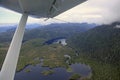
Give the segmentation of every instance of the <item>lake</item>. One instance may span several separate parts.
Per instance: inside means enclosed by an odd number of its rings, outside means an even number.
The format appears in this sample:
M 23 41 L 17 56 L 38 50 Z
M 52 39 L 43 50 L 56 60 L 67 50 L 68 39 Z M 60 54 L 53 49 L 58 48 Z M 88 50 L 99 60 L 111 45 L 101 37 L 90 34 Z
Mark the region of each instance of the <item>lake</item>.
M 44 42 L 43 44 L 45 44 L 49 45 L 54 43 L 58 44 L 62 44 L 63 46 L 67 45 L 66 40 L 66 38 L 64 37 L 57 37 L 59 38 L 54 38 Z
M 26 67 L 26 68 L 21 71 L 16 73 L 15 78 L 15 80 L 69 80 L 70 76 L 75 73 L 77 73 L 84 77 L 86 77 L 90 75 L 91 73 L 92 72 L 90 67 L 84 64 L 81 64 L 79 63 L 80 64 L 76 63 L 69 66 L 71 67 L 73 71 L 71 72 L 67 72 L 66 69 L 61 67 L 51 69 L 55 71 L 53 74 L 49 75 L 46 76 L 41 73 L 42 71 L 47 70 L 52 70 L 48 67 L 43 67 L 39 64 L 35 66 L 30 65 Z M 26 69 L 30 69 L 31 71 L 30 72 L 26 72 Z

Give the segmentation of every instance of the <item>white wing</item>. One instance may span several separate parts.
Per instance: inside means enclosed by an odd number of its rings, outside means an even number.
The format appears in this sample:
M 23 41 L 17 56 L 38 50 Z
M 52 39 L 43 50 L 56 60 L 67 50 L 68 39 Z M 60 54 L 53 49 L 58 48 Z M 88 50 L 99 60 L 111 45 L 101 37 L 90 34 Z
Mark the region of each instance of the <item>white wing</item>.
M 4 7 L 15 11 L 21 13 L 26 12 L 30 15 L 34 17 L 39 17 L 37 18 L 44 17 L 54 17 L 71 8 L 87 0 L 0 0 L 0 5 Z

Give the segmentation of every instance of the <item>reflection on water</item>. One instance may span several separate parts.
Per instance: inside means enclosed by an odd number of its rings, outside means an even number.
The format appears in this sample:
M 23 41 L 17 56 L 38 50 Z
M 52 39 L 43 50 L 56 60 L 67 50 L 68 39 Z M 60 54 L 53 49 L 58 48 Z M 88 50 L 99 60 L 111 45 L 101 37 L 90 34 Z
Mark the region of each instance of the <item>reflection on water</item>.
M 67 72 L 65 68 L 60 68 L 62 67 L 51 69 L 55 71 L 55 73 L 50 75 L 48 75 L 46 76 L 40 73 L 45 70 L 50 70 L 50 68 L 48 67 L 41 67 L 41 65 L 39 64 L 35 66 L 30 65 L 21 71 L 17 73 L 16 72 L 15 79 L 16 80 L 69 80 L 70 76 L 74 73 L 78 73 L 82 76 L 84 76 L 84 77 L 89 75 L 91 72 L 91 71 L 90 67 L 83 64 L 73 64 L 70 66 L 73 70 L 73 72 Z M 28 72 L 24 71 L 27 69 L 30 69 L 32 71 Z
M 72 64 L 71 67 L 72 68 L 74 73 L 78 73 L 82 76 L 86 77 L 90 75 L 91 71 L 91 68 L 88 66 L 84 64 L 79 64 L 75 63 L 77 64 Z

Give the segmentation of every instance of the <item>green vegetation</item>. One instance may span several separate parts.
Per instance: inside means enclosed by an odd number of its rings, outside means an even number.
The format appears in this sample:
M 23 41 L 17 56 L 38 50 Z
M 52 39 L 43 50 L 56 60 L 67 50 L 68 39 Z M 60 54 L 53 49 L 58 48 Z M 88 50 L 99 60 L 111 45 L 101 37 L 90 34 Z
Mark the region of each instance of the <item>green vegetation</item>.
M 93 27 L 93 24 L 88 24 L 84 23 L 86 24 L 78 24 L 73 26 L 73 24 L 54 24 L 48 25 L 44 27 L 40 28 L 31 29 L 26 30 L 21 51 L 18 64 L 17 71 L 21 70 L 26 66 L 30 64 L 34 65 L 40 62 L 39 60 L 33 60 L 38 57 L 41 58 L 45 58 L 43 66 L 47 66 L 54 67 L 64 66 L 65 67 L 69 65 L 65 63 L 63 55 L 69 53 L 69 54 L 73 53 L 72 49 L 69 47 L 63 47 L 60 45 L 43 45 L 44 42 L 50 39 L 58 37 L 69 37 L 74 34 L 77 33 L 83 32 Z M 1 67 L 6 54 L 7 50 L 13 35 L 15 29 L 12 29 L 8 30 L 6 31 L 8 32 L 0 33 L 0 69 Z M 4 47 L 5 49 L 2 48 Z M 47 56 L 50 55 L 52 56 Z
M 80 57 L 75 58 L 75 62 L 81 62 L 82 63 L 90 66 L 92 70 L 92 74 L 86 78 L 88 78 L 88 80 L 119 80 L 119 74 L 118 67 L 110 64 L 102 63 L 100 63 L 97 61 L 89 59 L 91 58 L 83 57 L 82 56 Z
M 30 69 L 26 69 L 26 70 L 24 71 L 28 73 L 32 71 Z
M 75 48 L 78 52 L 88 56 L 92 59 L 97 60 L 100 62 L 109 63 L 111 63 L 117 65 L 120 63 L 120 58 L 119 60 L 120 52 L 119 54 L 120 50 L 120 29 L 116 28 L 115 27 L 115 23 L 110 25 L 105 25 L 99 26 L 95 28 L 81 34 L 78 34 L 78 35 L 71 38 L 70 38 L 68 42 L 69 42 L 68 45 L 69 43 L 71 47 Z
M 70 47 L 66 46 L 63 46 L 59 44 L 43 45 L 43 44 L 45 40 L 43 39 L 31 39 L 33 40 L 26 41 L 22 46 L 22 47 L 18 63 L 17 70 L 18 71 L 22 70 L 25 66 L 30 65 L 30 64 L 33 65 L 40 63 L 40 59 L 44 59 L 43 61 L 43 65 L 41 66 L 49 66 L 50 68 L 61 67 L 68 67 L 69 65 L 65 63 L 65 59 L 64 55 L 67 54 L 72 54 L 73 52 L 73 51 Z M 5 57 L 5 55 L 7 51 L 8 47 L 4 47 L 6 48 L 0 48 L 0 55 L 1 53 L 0 58 L 1 56 L 0 61 L 0 65 L 2 65 L 2 63 Z M 39 59 L 36 59 L 37 58 Z
M 43 61 L 43 65 L 41 66 L 47 66 L 51 68 L 60 67 L 64 67 L 66 68 L 68 72 L 72 72 L 72 70 L 66 62 L 67 59 L 63 56 L 67 54 L 71 56 L 71 58 L 69 61 L 70 64 L 75 63 L 82 63 L 88 65 L 89 65 L 92 70 L 92 74 L 86 78 L 81 79 L 84 80 L 120 80 L 120 36 L 120 29 L 114 27 L 119 24 L 118 23 L 114 23 L 110 25 L 105 25 L 99 26 L 86 32 L 80 33 L 74 33 L 74 35 L 73 37 L 69 37 L 73 35 L 72 33 L 71 35 L 70 29 L 67 33 L 66 31 L 67 30 L 63 28 L 62 30 L 58 28 L 53 29 L 49 28 L 47 29 L 43 28 L 39 30 L 40 29 L 34 29 L 27 32 L 26 32 L 19 59 L 17 70 L 18 71 L 22 70 L 24 67 L 30 64 L 34 65 L 40 63 L 40 59 L 44 59 Z M 7 51 L 10 39 L 10 35 L 8 38 L 0 35 L 1 37 L 0 42 L 4 42 L 1 44 L 0 45 L 0 66 L 2 65 L 5 55 L 5 54 Z M 43 45 L 44 42 L 49 39 L 61 36 L 64 36 L 62 35 L 68 36 L 69 34 L 68 42 L 67 40 L 68 45 L 67 46 L 63 46 L 59 44 Z M 70 80 L 74 80 L 79 78 L 81 77 L 81 78 L 83 77 L 79 75 L 77 74 L 73 74 L 75 75 L 71 76 Z M 53 74 L 55 72 L 53 71 L 43 71 L 42 73 L 45 75 Z M 3 46 L 6 45 L 7 43 L 7 46 Z M 5 34 L 8 35 L 8 33 Z M 29 72 L 29 70 L 26 71 Z M 76 55 L 77 53 L 77 57 Z
M 42 24 L 40 27 L 32 29 L 26 29 L 26 32 L 25 33 L 23 42 L 38 38 L 43 38 L 47 40 L 58 37 L 70 37 L 70 36 L 75 34 L 76 33 L 80 33 L 86 31 L 91 28 L 95 26 L 95 24 L 91 24 L 83 23 L 82 24 L 76 23 L 71 23 L 67 24 L 68 23 L 64 24 L 54 24 L 46 25 L 42 26 Z M 9 42 L 11 41 L 13 34 L 15 30 L 15 28 L 7 30 L 7 32 L 0 33 L 0 43 Z
M 29 41 L 28 41 L 24 43 L 22 47 L 20 56 L 17 69 L 18 71 L 24 68 L 26 64 L 27 65 L 30 64 L 35 64 L 40 63 L 40 59 L 41 59 L 45 59 L 43 61 L 43 65 L 41 66 L 49 66 L 50 68 L 61 67 L 66 67 L 69 65 L 65 63 L 65 60 L 64 55 L 67 54 L 72 54 L 73 52 L 73 51 L 70 47 L 66 46 L 63 46 L 59 44 L 43 45 L 44 41 L 43 39 L 34 39 Z M 35 59 L 38 58 L 39 58 L 39 59 Z
M 68 43 L 78 54 L 79 52 L 79 56 L 75 57 L 74 55 L 74 62 L 80 62 L 84 63 L 88 65 L 92 68 L 92 75 L 91 80 L 120 80 L 120 49 L 120 29 L 114 27 L 119 24 L 118 23 L 114 23 L 110 25 L 105 25 L 99 26 L 84 33 L 78 35 L 69 39 Z
M 79 76 L 81 75 L 76 73 L 72 75 L 69 80 L 76 80 L 80 79 L 81 76 Z
M 46 70 L 41 73 L 46 76 L 49 75 L 53 74 L 55 72 L 52 70 Z
M 7 48 L 3 45 L 5 44 L 1 44 L 0 51 L 0 69 L 2 65 L 6 54 L 4 53 L 7 53 Z
M 72 68 L 70 67 L 68 67 L 67 70 L 67 72 L 73 72 Z

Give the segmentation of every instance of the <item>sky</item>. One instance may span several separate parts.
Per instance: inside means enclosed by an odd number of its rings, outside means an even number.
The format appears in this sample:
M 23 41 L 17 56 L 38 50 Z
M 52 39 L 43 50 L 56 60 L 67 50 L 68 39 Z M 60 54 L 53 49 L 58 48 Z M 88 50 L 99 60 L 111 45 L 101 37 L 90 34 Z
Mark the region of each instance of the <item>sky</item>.
M 89 23 L 104 24 L 108 24 L 113 22 L 118 21 L 120 22 L 120 0 L 89 0 L 85 2 L 65 12 L 55 17 L 55 19 L 50 19 L 46 21 L 42 18 L 43 19 L 38 19 L 30 17 L 29 16 L 28 23 L 37 23 L 46 24 L 58 22 L 58 23 L 65 22 L 69 22 L 80 23 L 85 22 Z M 5 9 L 0 7 L 0 24 L 11 23 L 18 23 L 20 19 L 21 16 L 22 15 L 15 12 Z

